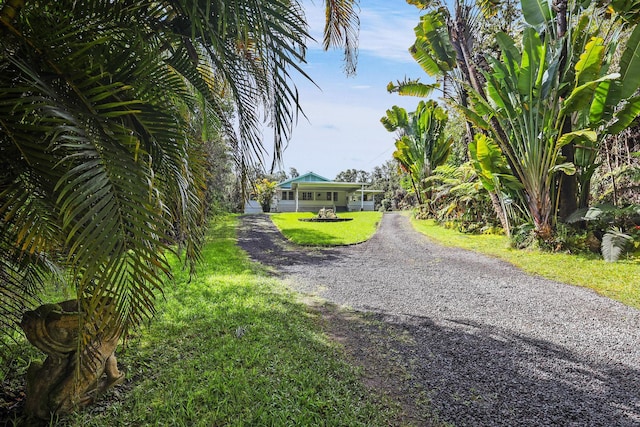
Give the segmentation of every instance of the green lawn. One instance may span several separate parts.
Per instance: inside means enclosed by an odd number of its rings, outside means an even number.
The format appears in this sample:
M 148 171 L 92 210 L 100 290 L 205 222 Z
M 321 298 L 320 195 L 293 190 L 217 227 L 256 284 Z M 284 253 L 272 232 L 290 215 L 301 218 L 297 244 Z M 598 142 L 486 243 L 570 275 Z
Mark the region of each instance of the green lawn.
M 106 396 L 106 401 L 63 420 L 52 420 L 52 425 L 93 426 L 223 426 L 374 426 L 387 425 L 397 411 L 370 394 L 362 384 L 358 371 L 345 361 L 341 349 L 321 332 L 318 319 L 277 280 L 259 270 L 236 245 L 235 218 L 230 217 L 216 223 L 204 251 L 204 258 L 195 278 L 190 279 L 177 263 L 175 269 L 176 281 L 165 288 L 165 300 L 159 302 L 156 318 L 142 331 L 130 337 L 126 347 L 118 350 L 119 365 L 127 372 L 128 383 Z
M 463 234 L 453 230 L 443 228 L 430 220 L 420 220 L 412 219 L 412 223 L 417 230 L 443 245 L 459 247 L 491 255 L 507 261 L 521 268 L 528 273 L 535 274 L 565 283 L 590 288 L 605 296 L 615 299 L 633 307 L 640 308 L 640 260 L 626 260 L 613 263 L 604 262 L 599 256 L 575 255 L 537 251 L 517 250 L 509 247 L 508 238 L 504 236 L 488 235 L 475 235 Z
M 338 214 L 338 218 L 353 218 L 353 221 L 337 222 L 309 222 L 299 221 L 300 218 L 312 218 L 314 213 L 288 213 L 272 214 L 271 218 L 275 224 L 286 238 L 300 245 L 317 246 L 331 246 L 346 245 L 364 242 L 374 234 L 383 214 L 379 212 L 347 212 Z

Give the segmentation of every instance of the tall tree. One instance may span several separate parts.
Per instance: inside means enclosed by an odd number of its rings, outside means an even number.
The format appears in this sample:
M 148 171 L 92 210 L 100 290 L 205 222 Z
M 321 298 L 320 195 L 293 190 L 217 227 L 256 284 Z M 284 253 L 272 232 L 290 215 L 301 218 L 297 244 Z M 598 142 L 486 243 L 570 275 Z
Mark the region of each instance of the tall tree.
M 524 15 L 529 25 L 524 31 L 521 47 L 517 47 L 513 39 L 502 33 L 496 35 L 502 51 L 501 60 L 490 58 L 491 70 L 486 73 L 486 92 L 473 92 L 472 110 L 466 110 L 468 118 L 478 127 L 490 133 L 507 157 L 513 173 L 523 186 L 530 215 L 539 238 L 550 240 L 553 234 L 553 218 L 557 208 L 555 204 L 560 188 L 557 184 L 565 174 L 570 176 L 576 172 L 575 160 L 562 155 L 562 148 L 570 144 L 586 148 L 593 147 L 603 134 L 616 133 L 627 127 L 640 111 L 639 99 L 633 96 L 640 84 L 640 76 L 630 74 L 627 67 L 640 59 L 636 58 L 640 32 L 636 27 L 623 50 L 620 63 L 620 73 L 610 73 L 610 62 L 613 52 L 620 48 L 614 39 L 607 41 L 596 33 L 600 30 L 588 31 L 590 21 L 597 10 L 590 9 L 585 15 L 581 5 L 572 2 L 571 13 L 578 14 L 577 27 L 566 33 L 567 27 L 559 27 L 564 19 L 554 19 L 554 12 L 546 3 L 535 0 L 523 0 Z M 566 30 L 562 36 L 560 29 Z
M 64 271 L 80 302 L 77 348 L 83 348 L 98 336 L 109 336 L 136 325 L 154 313 L 154 299 L 170 269 L 164 254 L 178 244 L 186 249 L 187 259 L 194 266 L 203 237 L 205 184 L 203 141 L 208 127 L 221 130 L 229 143 L 241 175 L 262 151 L 261 117 L 266 114 L 274 128 L 274 162 L 278 160 L 300 109 L 291 73 L 306 75 L 299 66 L 304 60 L 307 33 L 303 10 L 297 0 L 211 2 L 178 0 L 154 1 L 117 0 L 106 2 L 97 0 L 25 1 L 0 1 L 0 239 L 0 322 L 4 331 L 17 320 L 26 307 L 32 307 L 39 288 L 50 280 L 52 272 Z M 357 19 L 354 0 L 327 1 L 326 46 L 344 46 L 348 72 L 354 68 Z M 48 409 L 68 409 L 85 398 L 77 394 L 63 397 L 65 403 Z M 86 368 L 72 369 L 76 375 L 92 369 Z
M 344 182 L 356 182 L 365 183 L 369 181 L 369 174 L 367 171 L 354 169 L 348 169 L 338 173 L 335 178 L 335 181 Z
M 484 77 L 481 70 L 488 64 L 483 54 L 494 51 L 496 46 L 492 36 L 499 28 L 511 34 L 517 26 L 520 16 L 512 1 L 508 0 L 504 2 L 455 0 L 451 6 L 440 1 L 422 0 L 406 0 L 427 13 L 420 18 L 420 22 L 415 29 L 416 40 L 410 48 L 410 52 L 416 61 L 427 74 L 437 80 L 435 84 L 423 84 L 417 79 L 406 79 L 387 86 L 388 91 L 402 95 L 429 96 L 433 90 L 440 88 L 446 99 L 454 105 L 459 105 L 466 109 L 469 105 L 469 88 L 483 95 Z M 485 188 L 489 191 L 495 213 L 501 221 L 504 230 L 509 230 L 508 219 L 503 215 L 501 187 L 493 185 Z M 467 145 L 473 141 L 478 130 L 465 120 Z M 494 120 L 494 126 L 500 127 Z

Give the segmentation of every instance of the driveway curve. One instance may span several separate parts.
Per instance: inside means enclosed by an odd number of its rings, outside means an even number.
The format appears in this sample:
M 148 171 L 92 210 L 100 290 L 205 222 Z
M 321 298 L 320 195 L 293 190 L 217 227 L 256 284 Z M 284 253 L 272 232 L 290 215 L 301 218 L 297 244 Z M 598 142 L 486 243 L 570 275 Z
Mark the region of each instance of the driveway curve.
M 271 267 L 297 291 L 317 296 L 333 303 L 372 315 L 387 327 L 388 339 L 375 345 L 382 345 L 404 369 L 406 390 L 419 391 L 420 397 L 442 422 L 465 426 L 640 426 L 640 311 L 598 295 L 593 291 L 532 276 L 503 261 L 465 250 L 439 246 L 414 230 L 406 216 L 396 213 L 384 214 L 378 232 L 367 242 L 353 246 L 325 249 L 299 247 L 286 241 L 266 215 L 244 216 L 239 234 L 239 244 L 256 260 Z

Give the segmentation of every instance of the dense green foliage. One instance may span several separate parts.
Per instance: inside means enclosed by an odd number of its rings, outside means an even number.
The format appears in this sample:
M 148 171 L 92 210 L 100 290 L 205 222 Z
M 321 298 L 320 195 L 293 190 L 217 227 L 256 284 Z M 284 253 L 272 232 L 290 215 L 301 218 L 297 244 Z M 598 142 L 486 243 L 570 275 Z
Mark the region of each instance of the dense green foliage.
M 447 111 L 431 100 L 426 102 L 421 101 L 413 112 L 408 113 L 405 109 L 395 106 L 386 112 L 385 116 L 381 118 L 381 122 L 388 131 L 397 133 L 393 157 L 405 172 L 411 181 L 418 203 L 422 205 L 430 195 L 429 188 L 425 186 L 425 181 L 432 173 L 435 168 L 445 163 L 450 153 L 453 142 L 452 137 L 447 137 L 444 131 L 448 120 Z
M 133 328 L 154 313 L 155 294 L 171 271 L 164 255 L 178 247 L 192 268 L 198 257 L 209 206 L 217 201 L 206 185 L 228 185 L 206 179 L 236 170 L 240 184 L 246 182 L 246 170 L 263 152 L 262 119 L 267 118 L 274 131 L 274 162 L 278 161 L 300 110 L 293 75 L 301 75 L 308 35 L 302 7 L 297 0 L 208 2 L 206 8 L 187 1 L 22 1 L 0 1 L 0 286 L 4 296 L 0 302 L 0 333 L 16 325 L 24 309 L 36 307 L 42 288 L 57 280 L 70 283 L 81 303 L 83 325 L 91 324 L 100 331 Z M 325 46 L 344 46 L 347 72 L 354 71 L 357 22 L 353 1 L 327 2 Z M 213 166 L 207 155 L 218 155 L 227 163 Z M 107 303 L 116 306 L 116 316 L 105 316 Z M 221 145 L 212 150 L 208 144 L 215 140 Z
M 431 197 L 428 201 L 430 217 L 434 218 L 445 227 L 468 233 L 501 233 L 502 230 L 493 210 L 489 194 L 483 187 L 470 162 L 457 167 L 450 165 L 444 165 L 435 169 L 433 175 L 425 181 L 430 191 Z M 417 217 L 423 218 L 425 214 L 424 208 Z
M 311 246 L 331 246 L 355 244 L 368 240 L 375 232 L 382 216 L 381 212 L 349 212 L 338 214 L 339 218 L 352 218 L 352 221 L 336 222 L 311 222 L 299 221 L 300 218 L 311 218 L 315 215 L 311 213 L 284 213 L 271 215 L 272 220 L 286 238 L 297 244 Z
M 438 1 L 410 0 L 424 12 L 415 31 L 415 41 L 410 51 L 416 61 L 437 82 L 427 85 L 413 78 L 389 84 L 388 90 L 402 95 L 429 96 L 436 89 L 442 90 L 445 100 L 466 118 L 466 145 L 477 177 L 469 176 L 467 182 L 481 182 L 489 197 L 494 216 L 499 220 L 505 232 L 519 242 L 538 243 L 552 249 L 563 248 L 564 221 L 573 212 L 605 198 L 622 208 L 629 202 L 637 202 L 631 194 L 638 189 L 637 118 L 640 113 L 640 75 L 632 71 L 640 67 L 638 9 L 630 2 L 596 2 L 521 0 L 519 10 L 513 2 L 477 2 L 470 0 L 457 0 L 450 4 Z M 486 197 L 479 191 L 461 198 L 451 197 L 450 212 L 464 211 L 473 196 L 475 205 L 481 205 Z M 602 247 L 604 253 L 617 253 L 628 239 L 612 229 Z M 448 223 L 459 220 L 443 214 L 442 208 L 429 214 Z M 575 233 L 585 228 L 583 223 L 574 223 Z M 465 227 L 462 220 L 460 227 L 478 230 L 484 226 Z M 596 189 L 591 184 L 595 176 L 599 185 Z M 602 172 L 602 166 L 608 166 L 609 173 Z
M 524 29 L 520 45 L 503 32 L 495 36 L 501 51 L 500 59 L 488 58 L 490 65 L 483 75 L 486 81 L 483 91 L 470 90 L 471 109 L 464 109 L 469 120 L 476 126 L 489 134 L 497 143 L 506 157 L 512 173 L 521 185 L 528 212 L 537 235 L 544 240 L 552 239 L 554 215 L 561 207 L 556 202 L 572 197 L 587 200 L 588 196 L 560 194 L 567 189 L 559 184 L 564 180 L 569 180 L 571 175 L 578 174 L 579 190 L 589 191 L 599 140 L 606 135 L 619 132 L 627 127 L 640 111 L 640 102 L 632 96 L 640 84 L 640 78 L 631 77 L 630 70 L 640 38 L 640 28 L 629 36 L 626 49 L 618 44 L 617 31 L 607 34 L 595 25 L 611 28 L 612 23 L 598 15 L 603 12 L 592 7 L 585 9 L 572 3 L 567 18 L 573 25 L 563 33 L 553 18 L 554 13 L 547 4 L 540 3 L 541 16 L 527 11 L 534 6 L 525 7 L 532 2 L 523 2 L 525 18 L 530 26 Z M 622 47 L 619 73 L 611 73 L 612 52 Z M 567 157 L 566 147 L 571 147 L 571 157 Z
M 157 296 L 172 273 L 167 257 L 173 251 L 181 253 L 192 271 L 196 266 L 209 213 L 229 205 L 224 191 L 211 191 L 211 186 L 230 188 L 229 173 L 238 174 L 234 186 L 243 191 L 247 182 L 246 172 L 263 153 L 263 119 L 273 128 L 274 163 L 278 162 L 301 109 L 293 76 L 307 77 L 301 67 L 309 37 L 302 5 L 296 0 L 201 2 L 184 1 L 0 0 L 0 295 L 0 343 L 15 331 L 23 312 L 39 305 L 49 286 L 58 281 L 74 291 L 71 297 L 79 301 L 78 343 L 75 362 L 84 364 L 69 375 L 92 371 L 90 358 L 80 359 L 91 339 L 122 334 L 154 315 Z M 353 0 L 327 2 L 325 47 L 344 46 L 347 73 L 354 72 L 358 22 Z M 77 394 L 68 397 L 73 403 L 82 398 Z

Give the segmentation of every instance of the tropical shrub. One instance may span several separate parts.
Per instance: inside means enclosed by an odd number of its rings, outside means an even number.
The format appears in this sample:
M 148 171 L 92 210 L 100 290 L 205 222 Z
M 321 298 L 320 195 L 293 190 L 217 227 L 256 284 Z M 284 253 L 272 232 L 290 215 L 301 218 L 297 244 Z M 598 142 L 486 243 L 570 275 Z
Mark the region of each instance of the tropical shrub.
M 276 192 L 277 182 L 263 178 L 254 183 L 254 195 L 256 199 L 260 204 L 264 212 L 270 212 L 270 208 L 271 202 Z
M 425 180 L 425 186 L 430 189 L 431 198 L 425 202 L 429 204 L 429 211 L 438 222 L 449 228 L 453 228 L 466 233 L 502 232 L 499 221 L 494 212 L 489 194 L 480 181 L 473 167 L 469 162 L 458 167 L 443 165 L 435 169 L 433 175 Z
M 419 204 L 423 205 L 425 194 L 428 190 L 424 185 L 424 180 L 430 176 L 436 167 L 445 163 L 451 150 L 453 139 L 445 134 L 444 130 L 448 120 L 447 112 L 434 101 L 421 101 L 414 112 L 408 113 L 402 108 L 395 106 L 386 112 L 386 116 L 381 118 L 381 122 L 388 131 L 397 131 L 398 137 L 395 142 L 396 150 L 393 154 L 394 159 L 398 161 L 401 168 L 409 178 Z
M 567 219 L 567 223 L 579 226 L 582 222 L 587 232 L 600 242 L 600 249 L 605 260 L 615 262 L 627 251 L 634 250 L 636 243 L 640 243 L 640 205 L 634 204 L 623 207 L 618 207 L 611 205 L 598 205 L 588 208 L 579 209 Z

